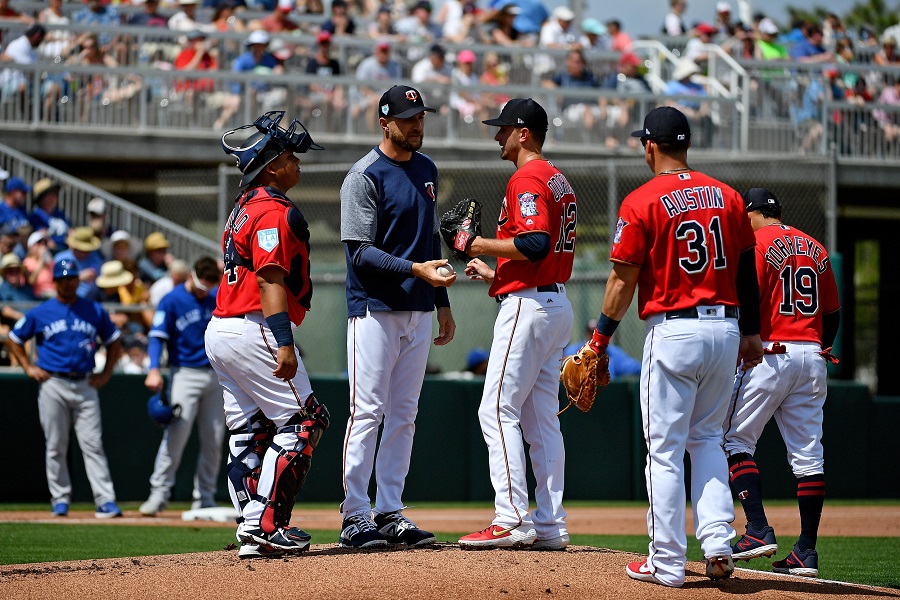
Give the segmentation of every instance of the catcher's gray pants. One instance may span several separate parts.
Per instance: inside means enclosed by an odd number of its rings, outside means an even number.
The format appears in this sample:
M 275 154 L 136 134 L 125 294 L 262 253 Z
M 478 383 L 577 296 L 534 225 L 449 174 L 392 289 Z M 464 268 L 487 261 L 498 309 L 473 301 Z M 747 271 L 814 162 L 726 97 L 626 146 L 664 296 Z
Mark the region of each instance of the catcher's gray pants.
M 179 367 L 171 370 L 171 387 L 169 396 L 171 404 L 181 406 L 181 414 L 166 427 L 157 455 L 153 473 L 150 478 L 151 495 L 168 500 L 176 480 L 176 474 L 195 421 L 197 422 L 200 449 L 194 480 L 193 499 L 200 502 L 202 507 L 215 506 L 215 494 L 218 476 L 222 461 L 222 447 L 225 429 L 222 389 L 213 368 L 199 368 Z
M 52 377 L 40 385 L 38 403 L 40 422 L 46 439 L 46 472 L 52 503 L 70 502 L 72 489 L 67 460 L 71 430 L 73 426 L 84 460 L 86 472 L 97 506 L 116 500 L 107 460 L 102 445 L 102 432 L 98 391 L 88 384 L 88 380 L 73 381 L 56 377 Z

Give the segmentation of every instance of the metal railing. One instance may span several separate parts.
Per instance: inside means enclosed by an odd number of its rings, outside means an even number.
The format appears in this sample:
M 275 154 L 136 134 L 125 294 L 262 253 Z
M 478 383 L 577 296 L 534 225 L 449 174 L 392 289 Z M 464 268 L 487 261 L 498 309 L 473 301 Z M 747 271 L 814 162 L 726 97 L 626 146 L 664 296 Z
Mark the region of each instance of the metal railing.
M 32 183 L 47 176 L 62 185 L 59 192 L 60 205 L 74 226 L 88 225 L 87 204 L 94 198 L 102 198 L 106 204 L 107 225 L 114 230 L 126 230 L 138 248 L 146 236 L 155 231 L 163 232 L 170 245 L 170 252 L 177 257 L 191 262 L 202 254 L 211 254 L 218 257 L 221 251 L 217 243 L 201 236 L 185 227 L 162 218 L 121 198 L 28 156 L 0 143 L 0 166 L 12 175 Z

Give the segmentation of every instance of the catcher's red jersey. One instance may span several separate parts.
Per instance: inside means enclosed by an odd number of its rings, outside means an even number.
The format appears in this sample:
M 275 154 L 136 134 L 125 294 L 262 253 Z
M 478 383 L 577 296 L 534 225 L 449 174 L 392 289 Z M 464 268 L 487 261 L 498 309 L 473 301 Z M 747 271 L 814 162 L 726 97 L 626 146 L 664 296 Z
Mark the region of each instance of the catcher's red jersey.
M 309 275 L 309 232 L 308 225 L 301 213 L 290 200 L 272 188 L 258 187 L 250 189 L 241 196 L 226 225 L 222 243 L 225 256 L 224 278 L 218 292 L 214 316 L 227 317 L 262 310 L 256 272 L 268 265 L 274 265 L 285 271 L 284 286 L 286 290 L 289 318 L 295 326 L 300 324 L 310 306 L 312 287 Z
M 796 229 L 782 224 L 773 224 L 756 230 L 756 264 L 761 293 L 761 339 L 768 341 L 806 341 L 822 343 L 822 316 L 839 310 L 840 306 L 834 274 L 826 250 L 815 239 Z
M 697 171 L 658 175 L 627 196 L 622 204 L 611 250 L 611 261 L 641 266 L 638 282 L 638 308 L 641 319 L 653 314 L 705 305 L 738 306 L 736 284 L 738 263 L 741 252 L 754 246 L 755 237 L 741 196 L 729 186 Z
M 563 174 L 547 160 L 532 160 L 516 171 L 508 182 L 498 221 L 496 239 L 507 239 L 531 232 L 544 232 L 550 235 L 550 253 L 544 258 L 536 262 L 498 258 L 495 279 L 489 291 L 491 296 L 554 283 L 565 283 L 570 279 L 574 257 L 577 216 L 576 199 L 574 191 Z

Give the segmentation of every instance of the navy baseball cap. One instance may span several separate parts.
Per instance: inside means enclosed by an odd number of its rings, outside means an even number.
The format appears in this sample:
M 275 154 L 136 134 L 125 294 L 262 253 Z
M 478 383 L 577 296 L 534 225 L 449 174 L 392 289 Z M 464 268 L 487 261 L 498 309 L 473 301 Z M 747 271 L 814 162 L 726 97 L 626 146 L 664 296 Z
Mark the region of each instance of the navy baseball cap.
M 74 259 L 64 258 L 59 260 L 54 264 L 53 271 L 53 280 L 69 277 L 78 277 L 80 273 L 80 264 Z
M 687 143 L 691 137 L 690 125 L 685 115 L 674 107 L 664 106 L 652 110 L 645 116 L 643 129 L 632 132 L 630 136 L 662 143 L 668 143 L 672 144 Z
M 494 126 L 511 126 L 519 128 L 527 128 L 533 131 L 544 132 L 548 131 L 548 119 L 546 111 L 537 102 L 530 98 L 515 98 L 508 101 L 501 111 L 500 115 L 496 118 L 483 121 L 484 124 Z
M 26 194 L 30 193 L 30 188 L 22 178 L 16 177 L 10 177 L 5 184 L 5 192 L 8 193 L 14 191 L 21 191 Z
M 378 117 L 391 117 L 403 119 L 411 117 L 423 112 L 436 112 L 435 109 L 425 106 L 421 93 L 416 89 L 412 87 L 404 85 L 395 85 L 388 90 L 382 95 L 378 104 Z
M 779 208 L 781 207 L 780 203 L 775 194 L 766 188 L 751 188 L 744 193 L 743 197 L 747 212 L 755 211 L 765 206 L 773 206 Z

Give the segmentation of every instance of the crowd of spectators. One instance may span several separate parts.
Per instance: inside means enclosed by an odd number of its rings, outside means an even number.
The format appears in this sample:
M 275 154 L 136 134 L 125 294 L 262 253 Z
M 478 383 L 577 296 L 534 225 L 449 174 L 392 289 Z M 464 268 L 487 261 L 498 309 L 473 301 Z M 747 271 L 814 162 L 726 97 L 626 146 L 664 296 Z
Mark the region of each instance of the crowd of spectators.
M 264 74 L 303 73 L 320 76 L 352 76 L 365 81 L 391 81 L 406 77 L 430 90 L 429 101 L 457 114 L 463 123 L 472 123 L 506 95 L 462 90 L 474 84 L 502 86 L 514 69 L 536 77 L 546 88 L 589 87 L 622 93 L 637 86 L 620 86 L 624 69 L 635 68 L 639 77 L 646 74 L 646 57 L 634 63 L 633 39 L 614 15 L 577 14 L 565 5 L 549 11 L 540 0 L 447 0 L 433 5 L 430 0 L 355 0 L 174 0 L 146 0 L 140 8 L 98 0 L 88 0 L 77 10 L 63 11 L 62 0 L 52 0 L 35 15 L 20 14 L 6 5 L 4 18 L 29 26 L 19 38 L 0 41 L 0 62 L 28 64 L 43 60 L 78 65 L 128 66 L 140 57 L 163 70 L 206 71 Z M 760 112 L 791 119 L 797 127 L 799 148 L 812 146 L 801 121 L 822 116 L 808 110 L 810 98 L 841 99 L 861 105 L 882 99 L 892 103 L 895 74 L 882 70 L 861 74 L 853 65 L 900 66 L 897 44 L 900 24 L 880 33 L 866 27 L 851 32 L 834 13 L 821 20 L 780 24 L 774 15 L 759 14 L 735 16 L 728 0 L 718 0 L 713 14 L 700 14 L 685 0 L 670 0 L 668 12 L 660 11 L 658 39 L 673 48 L 682 60 L 664 70 L 661 81 L 641 81 L 658 94 L 710 95 L 711 89 L 710 57 L 719 47 L 741 61 L 778 61 L 806 66 L 799 73 L 789 72 L 777 83 L 774 70 L 749 69 L 763 81 L 753 83 Z M 294 90 L 259 79 L 253 80 L 180 79 L 164 92 L 196 113 L 206 109 L 216 130 L 235 125 L 243 102 L 254 102 L 251 112 L 292 107 L 313 112 L 367 114 L 380 94 L 362 84 L 355 86 L 312 84 Z M 95 108 L 129 100 L 149 85 L 134 75 L 73 77 L 56 73 L 43 79 L 43 117 L 53 120 L 61 104 L 75 103 L 84 122 Z M 620 139 L 615 132 L 628 128 L 619 121 L 628 114 L 606 94 L 590 104 L 557 94 L 556 115 L 569 122 L 583 116 L 587 133 L 602 127 L 607 147 Z M 133 39 L 105 31 L 74 34 L 58 28 L 67 24 L 154 26 L 184 33 L 163 42 L 143 41 L 138 49 Z M 32 82 L 8 64 L 0 74 L 0 102 L 25 94 Z M 897 138 L 898 119 L 883 111 L 868 124 L 891 139 Z M 708 103 L 680 99 L 678 105 L 706 115 Z M 495 53 L 447 48 L 474 44 L 497 46 Z M 331 50 L 336 40 L 367 40 L 369 44 L 351 44 L 338 54 Z M 504 51 L 508 47 L 534 48 L 528 56 Z M 228 31 L 246 36 L 242 39 L 215 37 Z M 453 89 L 440 99 L 441 86 L 450 84 Z M 832 83 L 829 74 L 836 68 L 840 76 Z
M 65 197 L 62 184 L 50 178 L 40 178 L 31 185 L 23 179 L 0 169 L 0 185 L 4 193 L 0 211 L 0 336 L 5 336 L 9 329 L 22 315 L 22 303 L 35 303 L 57 296 L 53 276 L 53 263 L 65 258 L 76 259 L 81 267 L 78 296 L 108 304 L 112 320 L 122 331 L 127 355 L 118 368 L 131 372 L 142 372 L 145 366 L 147 335 L 152 322 L 154 308 L 165 295 L 190 276 L 186 262 L 171 255 L 169 242 L 162 232 L 152 232 L 142 240 L 134 240 L 129 231 L 113 230 L 108 224 L 106 203 L 101 197 L 88 201 L 86 214 L 68 215 L 60 198 Z

